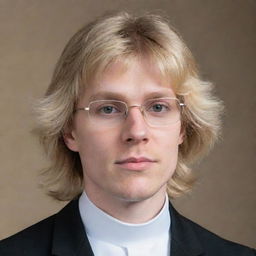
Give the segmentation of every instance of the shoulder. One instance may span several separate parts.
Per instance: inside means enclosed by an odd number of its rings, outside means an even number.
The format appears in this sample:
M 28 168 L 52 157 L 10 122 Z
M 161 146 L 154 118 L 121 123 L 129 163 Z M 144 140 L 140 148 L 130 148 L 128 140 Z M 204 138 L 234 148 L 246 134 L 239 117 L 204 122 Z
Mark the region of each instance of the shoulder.
M 62 254 L 63 250 L 68 255 L 73 255 L 73 252 L 78 250 L 85 242 L 84 235 L 84 228 L 80 217 L 77 200 L 73 200 L 57 213 L 35 224 L 12 236 L 0 241 L 0 256 L 45 256 Z
M 49 217 L 23 230 L 18 233 L 7 238 L 1 241 L 0 242 L 0 256 L 14 255 L 13 256 L 17 255 L 21 256 L 22 255 L 26 255 L 30 256 L 35 255 L 39 256 L 42 255 L 49 255 L 46 253 L 50 250 L 54 223 L 55 218 L 56 214 Z
M 212 256 L 225 256 L 229 255 L 236 256 L 256 256 L 256 250 L 240 244 L 227 240 L 222 238 L 216 234 L 206 229 L 194 222 L 182 216 L 181 215 L 181 219 L 190 226 L 194 233 L 198 241 L 200 241 L 201 246 L 204 251 L 207 252 L 207 255 Z

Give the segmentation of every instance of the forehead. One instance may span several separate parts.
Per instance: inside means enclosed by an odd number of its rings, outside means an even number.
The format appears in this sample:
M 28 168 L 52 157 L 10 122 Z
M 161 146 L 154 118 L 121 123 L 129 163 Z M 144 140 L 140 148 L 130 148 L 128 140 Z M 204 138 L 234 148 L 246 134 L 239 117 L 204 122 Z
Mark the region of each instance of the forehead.
M 148 98 L 163 97 L 174 97 L 175 95 L 174 91 L 171 84 L 171 81 L 161 74 L 158 68 L 145 59 L 135 59 L 127 63 L 123 61 L 117 61 L 111 64 L 95 79 L 85 88 L 82 96 L 83 100 L 88 101 L 110 98 L 115 99 L 115 98 L 129 101 L 134 100 L 140 101 Z

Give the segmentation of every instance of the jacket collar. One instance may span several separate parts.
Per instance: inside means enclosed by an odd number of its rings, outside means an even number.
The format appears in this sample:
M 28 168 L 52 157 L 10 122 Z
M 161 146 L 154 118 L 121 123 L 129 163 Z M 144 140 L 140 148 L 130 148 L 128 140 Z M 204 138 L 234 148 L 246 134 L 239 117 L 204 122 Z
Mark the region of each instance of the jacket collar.
M 190 221 L 178 213 L 175 209 L 170 203 L 171 224 L 171 256 L 197 256 L 202 255 L 203 251 L 203 250 L 195 232 L 194 231 Z
M 78 205 L 78 200 L 74 200 L 68 204 L 56 215 L 54 228 L 53 232 L 52 255 L 65 256 L 93 256 L 93 253 L 86 235 L 82 221 L 80 215 Z
M 73 200 L 58 213 L 56 215 L 53 233 L 52 255 L 61 256 L 93 256 L 93 253 L 86 235 L 82 221 L 80 215 L 78 205 L 78 200 Z M 171 223 L 171 256 L 198 256 L 202 254 L 203 250 L 191 225 L 190 221 L 185 218 L 178 213 L 170 203 Z

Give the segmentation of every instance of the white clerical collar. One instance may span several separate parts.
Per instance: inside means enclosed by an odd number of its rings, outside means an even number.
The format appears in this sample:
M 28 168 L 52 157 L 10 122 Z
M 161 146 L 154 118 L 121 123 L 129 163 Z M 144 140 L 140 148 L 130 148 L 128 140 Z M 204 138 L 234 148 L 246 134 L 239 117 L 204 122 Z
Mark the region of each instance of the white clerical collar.
M 159 239 L 159 237 L 167 235 L 169 236 L 169 232 L 171 221 L 169 211 L 169 202 L 167 194 L 165 203 L 158 215 L 151 220 L 145 223 L 139 224 L 132 224 L 123 222 L 109 215 L 103 211 L 93 204 L 87 196 L 84 191 L 79 200 L 79 208 L 80 214 L 88 236 L 95 239 L 114 244 L 122 246 L 126 246 L 134 243 L 138 243 L 142 241 Z

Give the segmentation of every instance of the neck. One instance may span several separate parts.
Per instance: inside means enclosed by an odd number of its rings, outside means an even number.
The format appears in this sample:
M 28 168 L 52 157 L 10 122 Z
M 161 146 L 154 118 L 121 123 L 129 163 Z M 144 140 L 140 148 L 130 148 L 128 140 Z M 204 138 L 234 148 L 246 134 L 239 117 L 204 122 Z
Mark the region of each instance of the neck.
M 145 198 L 133 200 L 115 197 L 115 196 L 104 194 L 97 193 L 93 191 L 85 189 L 85 191 L 89 199 L 99 208 L 108 214 L 117 219 L 124 222 L 128 223 L 137 224 L 146 222 L 150 220 L 156 216 L 161 210 L 165 202 L 166 192 L 165 187 L 152 196 Z

